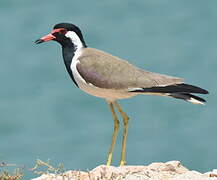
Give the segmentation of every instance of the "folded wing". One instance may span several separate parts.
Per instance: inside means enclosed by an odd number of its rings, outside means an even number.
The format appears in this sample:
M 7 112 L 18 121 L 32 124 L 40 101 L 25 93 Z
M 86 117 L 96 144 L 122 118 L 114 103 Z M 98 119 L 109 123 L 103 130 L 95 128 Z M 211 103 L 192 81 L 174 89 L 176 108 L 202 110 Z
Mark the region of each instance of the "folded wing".
M 135 90 L 138 88 L 146 88 L 159 87 L 163 87 L 175 84 L 179 84 L 183 83 L 183 80 L 179 78 L 163 75 L 142 70 L 132 65 L 126 61 L 113 56 L 102 51 L 90 48 L 86 48 L 85 50 L 79 58 L 79 62 L 76 67 L 79 73 L 86 82 L 100 88 L 111 89 L 115 89 L 128 90 L 132 89 Z

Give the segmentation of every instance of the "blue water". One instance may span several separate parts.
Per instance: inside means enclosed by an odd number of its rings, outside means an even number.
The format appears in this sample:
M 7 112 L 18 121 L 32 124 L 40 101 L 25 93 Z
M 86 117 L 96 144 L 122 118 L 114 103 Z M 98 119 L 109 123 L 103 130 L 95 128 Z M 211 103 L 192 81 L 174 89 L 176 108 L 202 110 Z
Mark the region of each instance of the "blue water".
M 59 1 L 9 0 L 0 0 L 1 39 L 0 78 L 1 85 L 0 92 L 0 162 L 14 163 L 28 167 L 33 167 L 35 159 L 50 160 L 52 164 L 64 163 L 66 169 L 91 169 L 106 162 L 107 153 L 113 128 L 113 120 L 104 100 L 85 94 L 74 85 L 67 74 L 63 63 L 60 46 L 53 42 L 36 46 L 33 42 L 50 31 L 55 24 L 61 22 L 70 22 L 76 24 L 81 28 L 88 45 L 106 51 L 123 58 L 138 66 L 147 70 L 185 78 L 186 82 L 203 87 L 210 91 L 209 96 L 202 96 L 208 100 L 207 106 L 198 106 L 178 100 L 162 97 L 139 96 L 119 102 L 130 117 L 130 124 L 127 148 L 127 161 L 129 165 L 146 165 L 152 162 L 179 160 L 188 168 L 204 172 L 217 167 L 216 153 L 217 151 L 216 132 L 217 122 L 216 114 L 217 110 L 217 85 L 216 81 L 217 53 L 217 1 L 190 0 L 156 1 L 151 0 L 135 1 L 126 0 L 122 1 L 113 0 L 107 1 L 75 1 L 63 0 Z M 117 146 L 114 153 L 114 165 L 118 164 L 120 155 L 121 135 L 119 135 Z M 27 171 L 24 180 L 37 176 Z

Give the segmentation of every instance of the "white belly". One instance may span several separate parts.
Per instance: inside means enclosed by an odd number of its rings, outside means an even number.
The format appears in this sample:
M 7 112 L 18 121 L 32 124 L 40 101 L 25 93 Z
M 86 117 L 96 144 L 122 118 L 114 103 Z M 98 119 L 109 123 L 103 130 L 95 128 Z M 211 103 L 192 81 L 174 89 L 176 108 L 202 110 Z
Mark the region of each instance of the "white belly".
M 113 101 L 118 99 L 129 98 L 137 94 L 131 93 L 131 94 L 127 92 L 119 90 L 109 89 L 107 89 L 99 88 L 91 84 L 87 84 L 79 81 L 79 80 L 75 78 L 77 83 L 78 83 L 79 88 L 81 89 L 85 92 L 91 95 L 98 97 L 103 98 L 109 101 Z

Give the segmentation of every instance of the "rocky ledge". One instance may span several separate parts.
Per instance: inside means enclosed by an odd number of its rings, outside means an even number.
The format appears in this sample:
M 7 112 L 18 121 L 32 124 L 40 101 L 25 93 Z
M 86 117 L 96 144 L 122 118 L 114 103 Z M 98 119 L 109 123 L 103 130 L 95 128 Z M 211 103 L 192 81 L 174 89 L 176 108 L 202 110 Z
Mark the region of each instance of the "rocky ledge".
M 189 170 L 183 166 L 181 164 L 179 161 L 170 161 L 165 163 L 153 163 L 147 166 L 124 166 L 118 167 L 101 165 L 88 172 L 80 171 L 73 170 L 67 171 L 61 174 L 44 174 L 37 178 L 31 180 L 217 180 L 217 170 L 213 170 L 212 172 L 202 173 L 193 170 Z

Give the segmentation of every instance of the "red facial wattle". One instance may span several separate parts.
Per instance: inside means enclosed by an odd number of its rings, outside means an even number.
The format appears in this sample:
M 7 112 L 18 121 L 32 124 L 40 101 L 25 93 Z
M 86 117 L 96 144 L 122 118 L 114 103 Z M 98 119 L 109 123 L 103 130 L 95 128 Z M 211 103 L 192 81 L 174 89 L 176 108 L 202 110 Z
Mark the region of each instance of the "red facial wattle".
M 34 42 L 37 44 L 53 40 L 57 39 L 56 38 L 54 35 L 54 34 L 59 33 L 65 35 L 67 31 L 65 28 L 60 28 L 52 30 L 52 32 L 50 34 L 46 35 L 39 39 Z

